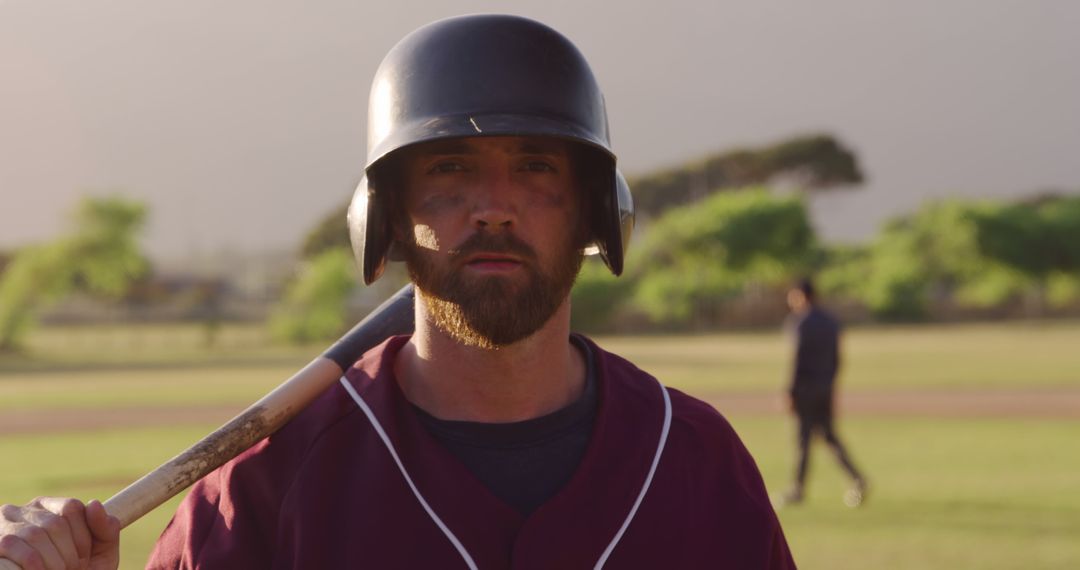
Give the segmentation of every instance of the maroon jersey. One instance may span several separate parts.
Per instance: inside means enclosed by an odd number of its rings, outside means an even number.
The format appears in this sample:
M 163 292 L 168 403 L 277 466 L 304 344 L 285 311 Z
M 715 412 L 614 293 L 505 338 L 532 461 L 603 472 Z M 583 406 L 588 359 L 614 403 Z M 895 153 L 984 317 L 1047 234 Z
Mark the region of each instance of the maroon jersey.
M 225 569 L 266 568 L 481 569 L 680 569 L 684 568 L 783 569 L 795 567 L 755 463 L 726 420 L 708 405 L 661 384 L 626 361 L 593 345 L 600 398 L 592 439 L 573 477 L 557 494 L 526 517 L 495 497 L 425 430 L 393 378 L 393 360 L 408 337 L 395 337 L 365 355 L 342 380 L 281 430 L 197 483 L 158 541 L 147 567 Z

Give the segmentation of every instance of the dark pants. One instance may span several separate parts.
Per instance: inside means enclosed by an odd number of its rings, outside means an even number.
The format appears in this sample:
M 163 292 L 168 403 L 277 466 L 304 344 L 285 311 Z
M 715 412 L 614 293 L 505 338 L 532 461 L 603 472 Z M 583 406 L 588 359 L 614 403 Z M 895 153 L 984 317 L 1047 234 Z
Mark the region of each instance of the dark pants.
M 809 450 L 811 438 L 815 433 L 820 434 L 832 451 L 840 464 L 853 480 L 861 481 L 862 477 L 850 459 L 843 444 L 836 435 L 833 424 L 833 390 L 822 390 L 809 393 L 797 393 L 792 395 L 798 422 L 798 452 L 796 476 L 796 487 L 801 491 L 804 486 L 808 470 Z

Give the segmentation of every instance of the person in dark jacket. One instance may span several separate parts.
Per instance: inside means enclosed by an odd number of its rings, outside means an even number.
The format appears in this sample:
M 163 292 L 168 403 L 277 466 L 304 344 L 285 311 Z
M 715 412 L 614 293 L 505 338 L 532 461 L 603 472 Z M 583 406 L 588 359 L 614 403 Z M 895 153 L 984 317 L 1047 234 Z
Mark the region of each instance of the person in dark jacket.
M 841 362 L 841 326 L 838 320 L 818 305 L 812 280 L 803 279 L 788 291 L 787 300 L 791 313 L 785 327 L 794 339 L 795 349 L 793 369 L 789 389 L 790 407 L 797 419 L 797 460 L 793 486 L 782 498 L 781 504 L 796 504 L 803 501 L 808 470 L 810 442 L 815 434 L 820 435 L 830 448 L 841 466 L 852 479 L 852 487 L 845 493 L 844 502 L 850 507 L 860 506 L 865 499 L 867 490 L 866 480 L 854 464 L 836 432 L 834 424 L 834 407 L 837 377 Z

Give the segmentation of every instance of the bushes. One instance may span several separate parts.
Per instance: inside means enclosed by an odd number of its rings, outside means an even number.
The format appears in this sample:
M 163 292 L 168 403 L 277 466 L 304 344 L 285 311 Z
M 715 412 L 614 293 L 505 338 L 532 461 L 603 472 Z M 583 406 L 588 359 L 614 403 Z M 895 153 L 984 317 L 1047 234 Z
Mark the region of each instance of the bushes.
M 341 247 L 335 247 L 323 251 L 305 262 L 298 277 L 287 290 L 284 298 L 275 310 L 270 320 L 271 330 L 275 337 L 293 343 L 299 343 L 334 338 L 345 330 L 347 315 L 346 304 L 350 294 L 357 282 L 357 276 L 351 251 Z
M 860 299 L 881 319 L 907 320 L 927 317 L 932 306 L 945 304 L 964 309 L 999 308 L 1012 303 L 1023 303 L 1032 315 L 1040 313 L 1045 306 L 1063 307 L 1080 299 L 1080 201 L 1080 197 L 1044 199 L 1037 203 L 1014 203 L 946 201 L 928 204 L 913 215 L 891 220 L 867 249 L 834 258 L 822 273 L 835 285 L 832 292 Z
M 806 269 L 815 255 L 815 239 L 802 201 L 797 197 L 773 197 L 763 187 L 741 191 L 716 194 L 692 205 L 671 209 L 638 238 L 630 249 L 626 274 L 618 280 L 602 274 L 607 271 L 597 264 L 588 264 L 575 289 L 575 312 L 586 311 L 585 315 L 575 315 L 575 326 L 588 330 L 610 329 L 610 321 L 628 318 L 627 313 L 640 315 L 653 324 L 670 328 L 695 328 L 709 325 L 722 317 L 725 304 L 743 294 L 747 289 L 782 285 Z
M 733 301 L 747 298 L 748 291 L 775 291 L 799 275 L 816 273 L 819 289 L 831 300 L 858 302 L 880 320 L 903 321 L 931 318 L 940 307 L 977 312 L 1018 306 L 1029 316 L 1080 302 L 1080 197 L 1054 197 L 1028 203 L 946 201 L 928 204 L 914 214 L 889 221 L 869 246 L 818 247 L 802 201 L 795 197 L 776 197 L 761 188 L 717 194 L 688 206 L 672 209 L 641 233 L 631 248 L 625 276 L 618 280 L 604 274 L 598 264 L 584 273 L 575 292 L 575 312 L 587 312 L 575 317 L 575 326 L 590 330 L 610 330 L 612 323 L 629 321 L 667 328 L 690 329 L 714 326 L 729 317 Z
M 0 277 L 0 351 L 17 349 L 36 320 L 38 311 L 72 291 L 79 290 L 101 298 L 118 299 L 124 294 L 135 279 L 145 274 L 149 266 L 136 241 L 147 215 L 146 207 L 140 203 L 117 197 L 104 198 L 89 198 L 82 201 L 76 211 L 71 232 L 50 243 L 26 247 L 14 253 Z

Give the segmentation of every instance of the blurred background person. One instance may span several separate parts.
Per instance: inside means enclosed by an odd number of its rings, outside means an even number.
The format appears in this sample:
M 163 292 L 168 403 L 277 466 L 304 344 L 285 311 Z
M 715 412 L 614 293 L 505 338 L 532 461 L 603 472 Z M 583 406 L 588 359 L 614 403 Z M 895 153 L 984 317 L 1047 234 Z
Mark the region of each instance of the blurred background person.
M 836 379 L 840 366 L 840 342 L 841 326 L 837 319 L 819 306 L 812 281 L 804 277 L 787 292 L 787 302 L 791 312 L 784 326 L 794 341 L 795 349 L 791 380 L 788 391 L 790 408 L 797 418 L 797 456 L 795 476 L 792 486 L 781 498 L 780 505 L 800 504 L 804 497 L 809 461 L 809 453 L 812 436 L 819 434 L 829 446 L 839 463 L 852 480 L 852 486 L 844 495 L 844 503 L 851 507 L 860 506 L 865 499 L 867 490 L 866 480 L 854 464 L 834 428 L 834 408 Z

